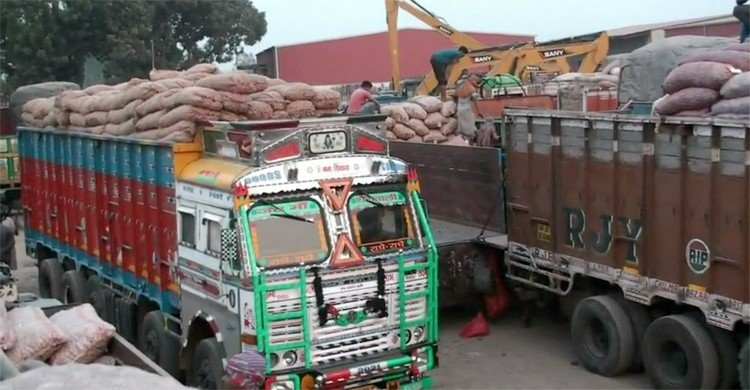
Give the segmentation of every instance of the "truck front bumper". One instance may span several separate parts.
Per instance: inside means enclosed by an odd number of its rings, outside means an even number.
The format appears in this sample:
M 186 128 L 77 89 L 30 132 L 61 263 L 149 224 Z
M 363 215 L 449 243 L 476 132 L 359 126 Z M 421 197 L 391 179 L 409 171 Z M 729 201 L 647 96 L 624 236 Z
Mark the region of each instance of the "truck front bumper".
M 403 354 L 394 355 L 384 359 L 378 359 L 356 363 L 352 365 L 296 375 L 290 374 L 268 377 L 265 382 L 265 389 L 272 390 L 323 389 L 335 389 L 378 388 L 374 385 L 386 385 L 387 389 L 411 390 L 428 389 L 432 387 L 432 379 L 427 376 L 427 372 L 436 366 L 436 348 L 432 346 L 425 346 L 413 350 L 409 355 Z

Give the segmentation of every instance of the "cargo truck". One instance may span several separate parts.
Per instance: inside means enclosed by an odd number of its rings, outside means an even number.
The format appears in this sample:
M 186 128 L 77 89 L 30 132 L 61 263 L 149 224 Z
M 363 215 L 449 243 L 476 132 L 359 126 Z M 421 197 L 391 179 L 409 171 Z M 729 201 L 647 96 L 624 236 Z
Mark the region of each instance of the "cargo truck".
M 19 128 L 23 200 L 27 219 L 25 231 L 27 253 L 38 260 L 40 293 L 67 302 L 90 301 L 127 339 L 136 340 L 145 354 L 174 376 L 185 375 L 189 385 L 217 389 L 228 358 L 243 351 L 258 351 L 265 359 L 266 389 L 339 388 L 372 385 L 419 389 L 432 386 L 428 373 L 437 363 L 437 252 L 416 176 L 402 160 L 390 156 L 381 116 L 230 123 L 216 122 L 202 126 L 193 143 L 170 144 L 126 138 L 116 138 L 47 129 Z
M 746 121 L 698 118 L 636 116 L 625 113 L 588 113 L 504 108 L 502 148 L 494 149 L 392 142 L 393 153 L 415 167 L 422 181 L 422 194 L 431 208 L 431 216 L 453 220 L 461 226 L 480 226 L 501 232 L 490 246 L 482 234 L 464 242 L 464 250 L 477 254 L 462 267 L 465 271 L 485 262 L 488 255 L 504 259 L 501 265 L 507 281 L 520 296 L 552 294 L 576 305 L 571 314 L 571 339 L 580 364 L 592 372 L 608 376 L 645 369 L 657 388 L 730 388 L 739 382 L 747 390 L 750 359 L 748 341 L 750 318 L 750 123 Z M 490 170 L 498 176 L 488 181 L 483 175 Z M 443 245 L 441 253 L 451 249 Z

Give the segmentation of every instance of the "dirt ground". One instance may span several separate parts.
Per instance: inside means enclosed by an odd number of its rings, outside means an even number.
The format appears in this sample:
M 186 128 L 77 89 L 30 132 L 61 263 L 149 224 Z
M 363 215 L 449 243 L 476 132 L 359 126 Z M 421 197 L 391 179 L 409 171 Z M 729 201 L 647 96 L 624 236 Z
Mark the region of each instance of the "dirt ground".
M 569 331 L 567 323 L 555 324 L 544 318 L 537 319 L 531 328 L 524 328 L 519 313 L 512 311 L 491 324 L 490 334 L 485 337 L 465 340 L 459 337 L 462 326 L 472 317 L 472 313 L 455 309 L 441 311 L 440 318 L 441 327 L 439 351 L 440 367 L 433 373 L 435 388 L 440 389 L 610 389 L 631 389 L 652 387 L 644 374 L 631 374 L 615 378 L 607 378 L 592 374 L 576 364 L 568 337 Z M 19 233 L 16 243 L 19 269 L 13 272 L 19 281 L 19 292 L 29 292 L 38 293 L 38 273 L 33 261 L 25 255 L 23 234 Z

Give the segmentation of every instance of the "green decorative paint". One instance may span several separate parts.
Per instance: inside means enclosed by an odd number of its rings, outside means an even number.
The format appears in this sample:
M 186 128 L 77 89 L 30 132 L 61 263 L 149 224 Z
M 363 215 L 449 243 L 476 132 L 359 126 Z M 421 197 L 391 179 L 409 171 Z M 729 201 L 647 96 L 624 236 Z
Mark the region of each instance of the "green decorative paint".
M 387 191 L 385 192 L 376 192 L 368 193 L 369 197 L 382 204 L 388 206 L 393 205 L 406 204 L 406 198 L 403 193 L 396 191 Z M 359 209 L 375 207 L 368 199 L 366 196 L 354 194 L 349 200 L 349 207 L 352 209 Z

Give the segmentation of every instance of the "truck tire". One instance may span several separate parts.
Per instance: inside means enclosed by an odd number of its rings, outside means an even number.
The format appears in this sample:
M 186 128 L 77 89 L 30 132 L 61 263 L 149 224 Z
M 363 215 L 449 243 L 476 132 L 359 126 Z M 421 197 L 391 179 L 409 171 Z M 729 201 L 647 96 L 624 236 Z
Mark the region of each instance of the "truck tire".
M 139 329 L 138 347 L 144 354 L 170 374 L 175 377 L 179 377 L 179 349 L 169 336 L 167 329 L 165 327 L 165 319 L 162 313 L 158 310 L 154 310 L 146 314 Z
M 587 370 L 605 376 L 614 376 L 624 373 L 632 364 L 636 347 L 633 328 L 624 309 L 610 296 L 601 295 L 587 298 L 578 303 L 575 309 L 571 323 L 571 332 L 574 350 L 579 360 Z
M 731 389 L 736 388 L 739 376 L 738 367 L 738 347 L 731 332 L 706 324 L 717 351 L 719 362 L 719 379 L 717 388 L 722 389 Z
M 620 294 L 613 294 L 615 298 L 625 311 L 629 319 L 634 331 L 635 349 L 633 363 L 630 368 L 634 372 L 643 372 L 643 360 L 642 356 L 643 346 L 643 342 L 646 331 L 651 322 L 650 316 L 646 307 L 638 303 L 627 300 Z
M 69 270 L 64 273 L 62 277 L 61 287 L 62 291 L 60 300 L 65 304 L 81 303 L 85 301 L 86 297 L 86 279 L 83 273 L 77 270 Z
M 644 341 L 644 364 L 646 372 L 656 388 L 678 389 L 691 388 L 715 388 L 719 379 L 719 359 L 716 349 L 709 333 L 701 323 L 687 315 L 669 315 L 657 319 L 648 328 Z
M 39 273 L 39 287 L 40 295 L 44 298 L 48 298 L 61 299 L 61 284 L 64 271 L 63 272 L 62 264 L 55 258 L 48 258 L 41 262 Z
M 88 279 L 86 283 L 86 296 L 84 302 L 91 304 L 95 309 L 97 313 L 101 316 L 102 311 L 101 292 L 100 290 L 102 289 L 100 276 L 95 275 L 91 275 Z
M 115 326 L 116 332 L 122 336 L 121 308 L 122 304 L 122 298 L 114 294 L 112 301 L 113 325 Z
M 745 340 L 745 341 L 742 347 L 739 352 L 739 362 L 738 366 L 740 387 L 746 390 L 750 390 L 750 338 Z
M 224 371 L 222 363 L 222 349 L 215 337 L 200 340 L 194 352 L 189 374 L 189 385 L 195 387 L 203 389 L 213 389 L 220 388 Z
M 123 298 L 120 305 L 120 319 L 121 327 L 120 333 L 123 337 L 129 341 L 134 343 L 137 335 L 136 329 L 135 316 L 135 306 L 133 302 L 129 299 Z

